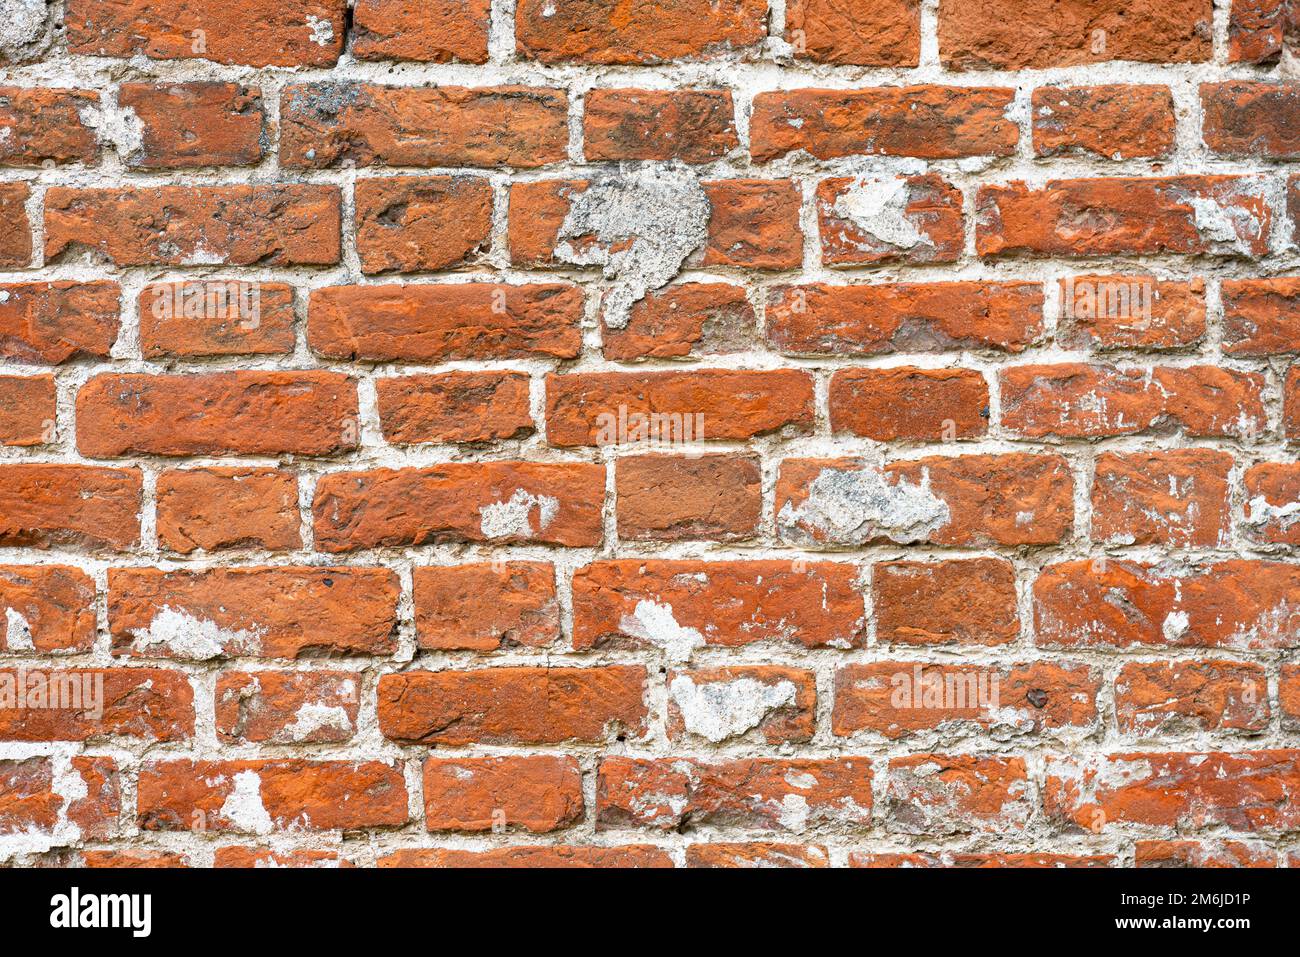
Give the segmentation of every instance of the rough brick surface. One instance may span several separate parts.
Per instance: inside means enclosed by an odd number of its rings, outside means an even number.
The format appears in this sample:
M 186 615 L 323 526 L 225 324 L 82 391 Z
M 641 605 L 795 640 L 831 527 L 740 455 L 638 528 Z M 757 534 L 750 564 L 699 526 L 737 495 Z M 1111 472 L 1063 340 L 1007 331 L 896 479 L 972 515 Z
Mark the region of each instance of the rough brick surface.
M 0 864 L 105 867 L 1300 867 L 1300 171 L 1299 1 L 1271 0 L 20 0 L 0 31 Z

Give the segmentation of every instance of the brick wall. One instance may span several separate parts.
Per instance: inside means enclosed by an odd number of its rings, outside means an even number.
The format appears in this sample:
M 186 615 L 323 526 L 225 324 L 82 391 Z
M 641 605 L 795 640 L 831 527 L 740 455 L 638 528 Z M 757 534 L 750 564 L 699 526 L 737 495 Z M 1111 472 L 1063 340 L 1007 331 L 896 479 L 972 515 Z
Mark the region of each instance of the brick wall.
M 22 864 L 676 865 L 1293 865 L 1300 818 L 1300 464 L 1300 279 L 1296 279 L 1300 105 L 1284 0 L 652 0 L 65 0 L 4 0 L 0 33 L 0 444 L 0 858 Z

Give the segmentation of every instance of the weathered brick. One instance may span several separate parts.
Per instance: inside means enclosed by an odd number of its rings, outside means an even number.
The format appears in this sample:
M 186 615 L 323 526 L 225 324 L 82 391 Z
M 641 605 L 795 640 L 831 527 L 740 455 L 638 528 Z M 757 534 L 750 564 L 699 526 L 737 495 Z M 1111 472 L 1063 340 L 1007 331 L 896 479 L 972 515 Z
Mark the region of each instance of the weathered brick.
M 670 671 L 667 676 L 668 696 L 667 727 L 669 738 L 675 741 L 705 740 L 715 744 L 735 739 L 763 741 L 770 745 L 810 741 L 815 730 L 816 694 L 815 676 L 811 671 L 779 666 L 724 666 Z
M 872 542 L 929 543 L 948 546 L 1045 545 L 1061 541 L 1073 530 L 1072 479 L 1066 461 L 1058 456 L 1014 453 L 999 455 L 938 456 L 890 463 L 882 469 L 858 459 L 786 459 L 781 463 L 775 498 L 777 532 L 785 542 L 810 547 L 857 546 Z
M 340 260 L 340 195 L 337 187 L 301 184 L 193 186 L 85 189 L 50 187 L 45 196 L 45 259 L 53 261 L 68 251 L 85 248 L 119 266 L 296 265 L 331 265 Z
M 348 160 L 356 165 L 514 167 L 530 168 L 564 160 L 567 147 L 567 98 L 562 91 L 520 86 L 473 88 L 454 86 L 428 87 L 389 87 L 346 81 L 286 86 L 281 97 L 281 162 L 288 167 L 325 168 Z
M 197 469 L 167 470 L 158 476 L 156 490 L 157 533 L 160 543 L 169 550 L 186 555 L 200 549 L 209 552 L 231 548 L 252 547 L 275 551 L 293 550 L 301 546 L 297 480 L 295 474 L 271 469 L 228 467 L 210 467 Z
M 360 431 L 355 381 L 342 374 L 316 371 L 287 372 L 238 371 L 192 375 L 106 374 L 92 378 L 77 394 L 77 449 L 89 457 L 108 458 L 134 454 L 177 456 L 212 454 L 281 454 L 328 455 L 357 448 Z
M 1182 572 L 1166 570 L 1157 565 L 1110 559 L 1068 561 L 1045 568 L 1034 583 L 1036 642 L 1043 647 L 1096 648 L 1127 648 L 1135 645 L 1266 650 L 1295 647 L 1300 641 L 1300 614 L 1290 597 L 1300 585 L 1300 571 L 1288 563 L 1247 560 L 1233 560 L 1191 567 Z
M 1199 278 L 1188 281 L 1161 280 L 1149 275 L 1079 275 L 1059 280 L 1060 320 L 1057 337 L 1064 346 L 1079 349 L 1176 349 L 1195 344 L 1205 335 L 1206 325 L 1205 282 Z
M 615 468 L 618 531 L 621 541 L 650 540 L 666 541 L 704 539 L 725 541 L 750 538 L 756 533 L 762 510 L 761 469 L 758 458 L 727 455 L 686 456 L 648 455 L 620 457 Z
M 673 859 L 664 851 L 652 845 L 593 846 L 586 845 L 570 846 L 552 844 L 496 848 L 484 851 L 453 849 L 405 849 L 380 857 L 378 867 L 483 868 L 539 868 L 548 869 L 571 868 L 672 868 Z
M 1122 733 L 1143 736 L 1177 733 L 1181 730 L 1200 731 L 1263 731 L 1269 721 L 1268 680 L 1263 667 L 1258 664 L 1217 660 L 1195 660 L 1191 661 L 1133 662 L 1125 664 L 1115 680 L 1115 706 L 1117 726 Z
M 627 325 L 622 329 L 602 328 L 603 354 L 609 360 L 633 361 L 641 359 L 688 358 L 742 352 L 754 347 L 758 339 L 756 316 L 743 287 L 722 282 L 676 284 L 649 293 L 630 310 Z
M 936 174 L 877 180 L 864 177 L 825 179 L 817 187 L 817 206 L 823 263 L 832 266 L 853 266 L 900 262 L 912 264 L 955 261 L 961 256 L 964 239 L 961 192 Z
M 1014 833 L 1025 828 L 1034 809 L 1025 762 L 1022 758 L 970 755 L 915 754 L 891 759 L 889 763 L 885 813 L 887 831 L 908 834 L 945 835 L 975 833 Z
M 188 739 L 194 731 L 193 691 L 187 676 L 176 670 L 149 668 L 77 669 L 44 669 L 0 670 L 0 741 L 105 741 L 117 738 L 133 738 L 156 743 Z
M 1006 116 L 1015 92 L 1009 88 L 924 85 L 846 90 L 802 89 L 759 93 L 754 99 L 751 126 L 751 152 L 755 162 L 764 163 L 800 149 L 820 160 L 859 155 L 908 156 L 932 160 L 984 155 L 1007 156 L 1014 152 L 1019 136 L 1016 124 Z
M 767 335 L 776 348 L 788 354 L 828 354 L 867 355 L 912 351 L 935 352 L 970 348 L 1020 352 L 1041 335 L 1043 298 L 1041 285 L 1029 283 L 934 282 L 841 285 L 815 284 L 778 286 L 770 289 L 767 306 Z
M 58 364 L 76 358 L 107 358 L 118 334 L 120 288 L 113 282 L 92 282 L 55 281 L 0 285 L 0 357 L 29 363 Z
M 123 83 L 119 88 L 117 102 L 140 126 L 139 148 L 122 157 L 127 166 L 139 168 L 171 168 L 256 165 L 262 158 L 266 124 L 260 90 L 234 83 L 212 82 L 161 83 Z
M 218 676 L 214 696 L 216 730 L 219 738 L 227 742 L 262 742 L 274 744 L 313 744 L 346 742 L 356 734 L 362 679 L 359 673 L 324 671 L 296 672 L 262 670 L 258 671 L 225 671 Z
M 395 177 L 362 179 L 356 183 L 355 241 L 364 273 L 436 271 L 475 265 L 489 247 L 492 222 L 491 186 L 485 177 L 439 176 L 435 177 Z
M 421 648 L 444 650 L 471 650 L 484 651 L 549 645 L 560 637 L 560 612 L 556 597 L 555 570 L 551 565 L 539 562 L 511 562 L 507 563 L 417 567 L 413 570 L 414 610 L 417 642 Z
M 612 445 L 709 440 L 740 440 L 780 431 L 788 434 L 809 431 L 813 416 L 813 382 L 807 373 L 795 370 L 751 371 L 717 369 L 704 371 L 627 373 L 623 372 L 550 374 L 546 380 L 547 440 L 555 446 Z
M 862 596 L 856 584 L 858 569 L 853 565 L 827 562 L 766 560 L 735 562 L 621 559 L 594 563 L 573 573 L 573 645 L 578 650 L 606 647 L 660 648 L 674 660 L 705 644 L 736 647 L 756 642 L 796 643 L 808 647 L 850 647 L 865 644 L 866 628 Z
M 1020 627 L 1013 565 L 1001 558 L 981 558 L 938 562 L 890 561 L 872 566 L 872 594 L 878 641 L 910 645 L 944 645 L 948 644 L 999 645 L 1016 640 Z
M 45 163 L 95 163 L 99 158 L 99 142 L 86 117 L 93 116 L 99 105 L 99 95 L 93 91 L 39 87 L 0 86 L 0 126 L 7 133 L 0 141 L 0 166 L 39 167 Z
M 24 182 L 0 182 L 0 252 L 0 268 L 24 268 L 30 265 L 33 251 L 31 224 L 25 205 L 30 197 L 30 187 Z
M 867 758 L 851 757 L 832 759 L 743 759 L 715 762 L 686 759 L 642 759 L 609 756 L 600 763 L 597 787 L 597 828 L 645 828 L 663 831 L 678 831 L 714 825 L 802 833 L 811 829 L 862 830 L 870 826 L 872 803 L 871 767 Z
M 451 746 L 475 744 L 557 744 L 567 741 L 600 743 L 618 734 L 638 738 L 646 732 L 647 709 L 642 695 L 647 672 L 642 667 L 615 665 L 589 668 L 545 667 L 504 667 L 462 671 L 421 672 L 411 671 L 381 676 L 378 688 L 379 729 L 386 737 L 401 742 Z
M 870 66 L 914 67 L 920 63 L 920 0 L 887 0 L 883 2 L 840 4 L 830 0 L 793 0 L 786 8 L 786 39 L 792 47 L 795 56 L 816 62 Z
M 140 54 L 156 59 L 203 58 L 217 63 L 248 66 L 329 67 L 336 63 L 344 43 L 345 0 L 130 0 L 69 0 L 65 21 L 69 47 L 72 53 L 97 56 L 130 57 Z
M 1263 180 L 1251 177 L 1218 175 L 1214 176 L 1139 177 L 1051 180 L 1041 187 L 1031 187 L 1020 181 L 980 187 L 976 199 L 976 248 L 980 257 L 1019 255 L 1065 257 L 1172 254 L 1259 257 L 1266 254 L 1273 215 L 1265 197 Z
M 980 373 L 965 369 L 927 369 L 905 366 L 901 367 L 840 370 L 832 376 L 829 392 L 830 424 L 834 432 L 846 432 L 884 442 L 893 441 L 927 442 L 977 437 L 987 433 L 989 410 L 988 384 Z
M 500 832 L 520 828 L 533 833 L 544 833 L 566 828 L 578 822 L 583 815 L 582 776 L 577 760 L 570 756 L 497 757 L 425 760 L 423 771 L 426 825 L 429 831 Z
M 110 569 L 108 577 L 108 623 L 115 654 L 200 661 L 239 656 L 291 658 L 393 653 L 396 648 L 396 608 L 400 590 L 396 574 L 384 568 L 261 567 L 166 571 L 149 567 Z
M 0 569 L 0 606 L 5 609 L 5 651 L 9 654 L 53 654 L 90 651 L 95 638 L 96 624 L 95 600 L 96 590 L 93 579 L 81 569 L 63 565 L 2 565 Z
M 581 346 L 582 293 L 578 287 L 565 284 L 498 285 L 486 283 L 459 283 L 455 284 L 341 286 L 312 290 L 308 313 L 308 342 L 315 353 L 332 358 L 384 361 L 432 362 L 465 359 L 501 359 L 540 356 L 576 358 Z
M 1290 277 L 1225 279 L 1220 287 L 1223 307 L 1223 348 L 1226 353 L 1250 356 L 1300 352 L 1300 280 Z
M 490 0 L 356 0 L 353 10 L 351 53 L 359 60 L 406 60 L 422 62 L 451 62 L 485 63 L 488 58 Z
M 765 33 L 766 6 L 759 0 L 663 0 L 655 5 L 630 9 L 609 0 L 580 0 L 557 7 L 542 0 L 520 0 L 515 17 L 516 52 L 521 58 L 553 63 L 568 61 L 598 64 L 648 64 L 713 56 L 734 50 L 747 52 L 761 41 Z
M 1048 157 L 1074 155 L 1115 160 L 1164 157 L 1173 151 L 1176 121 L 1172 96 L 1167 87 L 1115 84 L 1073 88 L 1043 87 L 1034 90 L 1032 98 L 1033 141 L 1035 156 Z
M 234 355 L 280 355 L 292 352 L 296 343 L 293 287 L 282 283 L 248 282 L 237 280 L 190 280 L 181 282 L 150 284 L 141 291 L 138 300 L 139 331 L 142 353 L 148 358 L 199 358 Z
M 1249 81 L 1230 81 L 1223 83 L 1202 83 L 1200 89 L 1202 104 L 1202 136 L 1206 145 L 1215 153 L 1226 156 L 1275 159 L 1300 159 L 1300 94 L 1289 84 L 1258 83 Z
M 1300 463 L 1261 463 L 1247 468 L 1243 479 L 1245 494 L 1244 530 L 1246 535 L 1258 542 L 1294 545 L 1300 544 L 1300 509 L 1295 506 L 1300 500 Z
M 336 552 L 365 548 L 411 546 L 445 542 L 539 543 L 577 547 L 598 545 L 602 538 L 601 513 L 604 499 L 605 467 L 579 463 L 482 462 L 449 464 L 422 469 L 413 468 L 331 473 L 317 482 L 314 506 L 316 547 L 321 551 Z
M 0 464 L 0 547 L 73 548 L 125 551 L 139 542 L 143 481 L 139 469 L 116 469 L 67 464 Z
M 56 391 L 54 377 L 50 375 L 28 376 L 14 376 L 2 375 L 0 379 L 0 446 L 36 446 L 51 443 L 56 436 Z
M 689 163 L 707 163 L 725 156 L 740 144 L 734 125 L 731 92 L 726 90 L 699 90 L 593 89 L 585 97 L 584 130 L 584 151 L 587 161 L 650 160 L 666 161 L 676 159 Z
M 938 22 L 940 58 L 947 67 L 957 69 L 1015 69 L 1075 66 L 1108 60 L 1129 60 L 1158 63 L 1201 62 L 1212 58 L 1212 0 L 1099 0 L 1062 7 L 1053 0 L 944 0 Z
M 183 759 L 148 761 L 140 769 L 136 818 L 143 829 L 153 831 L 191 830 L 204 832 L 264 834 L 294 830 L 323 831 L 398 827 L 408 822 L 407 793 L 400 767 L 380 762 L 273 760 L 204 761 Z
M 525 373 L 501 372 L 451 372 L 380 379 L 375 382 L 381 427 L 386 440 L 394 444 L 490 442 L 524 437 L 534 430 L 530 407 L 529 378 Z
M 1172 841 L 1138 840 L 1134 846 L 1134 866 L 1140 868 L 1206 868 L 1277 867 L 1277 853 L 1270 848 L 1247 842 L 1235 841 Z
M 1100 543 L 1117 545 L 1156 544 L 1172 547 L 1226 547 L 1230 535 L 1229 477 L 1234 461 L 1230 453 L 1206 449 L 1172 449 L 1164 452 L 1104 453 L 1097 458 L 1092 493 L 1092 537 Z

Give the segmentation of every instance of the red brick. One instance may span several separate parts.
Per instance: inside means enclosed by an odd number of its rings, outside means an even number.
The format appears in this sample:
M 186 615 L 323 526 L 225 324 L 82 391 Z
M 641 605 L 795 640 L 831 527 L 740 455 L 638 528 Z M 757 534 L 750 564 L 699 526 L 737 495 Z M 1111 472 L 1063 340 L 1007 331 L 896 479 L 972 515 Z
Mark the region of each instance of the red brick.
M 711 207 L 706 246 L 690 260 L 704 266 L 725 266 L 769 270 L 785 270 L 798 268 L 803 258 L 803 241 L 800 223 L 801 196 L 798 187 L 790 180 L 733 179 L 701 183 Z
M 754 99 L 751 126 L 751 152 L 755 162 L 763 163 L 801 149 L 821 160 L 858 155 L 908 156 L 933 160 L 983 155 L 1008 156 L 1014 152 L 1019 136 L 1016 124 L 1006 116 L 1015 92 L 1007 88 L 922 85 L 845 90 L 803 89 L 759 93 Z
M 532 667 L 498 667 L 471 671 L 405 672 L 381 676 L 378 688 L 378 713 L 380 730 L 386 737 L 400 742 L 452 746 L 476 744 L 556 744 L 568 741 L 598 743 L 611 739 L 615 733 L 639 739 L 646 731 L 647 709 L 642 695 L 647 672 L 641 667 L 614 665 L 594 668 Z
M 840 4 L 830 0 L 793 0 L 786 8 L 786 40 L 791 44 L 795 57 L 815 62 L 869 66 L 915 67 L 920 64 L 920 0 L 887 0 L 883 2 Z
M 95 56 L 130 57 L 141 54 L 154 59 L 203 58 L 217 63 L 248 66 L 331 67 L 337 60 L 344 44 L 345 0 L 128 0 L 69 0 L 65 22 L 70 52 Z
M 169 868 L 183 868 L 191 866 L 185 854 L 145 850 L 100 851 L 88 850 L 79 853 L 73 866 L 78 866 L 93 869 L 119 869 L 123 868 L 140 869 Z
M 806 372 L 795 370 L 754 371 L 717 369 L 687 372 L 627 372 L 548 374 L 547 379 L 547 441 L 560 446 L 678 443 L 688 440 L 741 440 L 780 431 L 786 434 L 809 431 L 813 418 L 813 382 Z
M 944 0 L 938 23 L 940 58 L 946 66 L 955 69 L 1013 69 L 1075 66 L 1114 59 L 1156 63 L 1203 62 L 1212 58 L 1212 0 L 1094 0 L 1070 3 L 1065 8 L 1054 0 Z
M 1135 868 L 1238 868 L 1242 867 L 1269 868 L 1277 866 L 1277 852 L 1269 848 L 1241 841 L 1168 841 L 1140 840 L 1135 843 Z
M 405 547 L 447 542 L 535 543 L 581 547 L 598 545 L 601 541 L 605 475 L 604 466 L 579 463 L 494 462 L 454 463 L 422 469 L 386 469 L 328 474 L 317 483 L 314 506 L 316 547 L 321 551 L 336 552 L 375 547 Z
M 864 177 L 825 179 L 817 187 L 817 206 L 823 263 L 832 266 L 852 266 L 899 262 L 912 264 L 956 261 L 962 253 L 964 238 L 961 192 L 936 174 L 879 180 Z
M 39 167 L 45 163 L 96 163 L 99 155 L 99 145 L 95 132 L 87 123 L 85 117 L 94 115 L 100 101 L 98 93 L 86 90 L 0 86 L 0 127 L 8 132 L 0 141 L 0 166 Z
M 454 831 L 499 833 L 511 829 L 521 829 L 534 833 L 545 833 L 565 828 L 579 822 L 583 813 L 582 776 L 577 760 L 570 756 L 495 757 L 452 759 L 426 759 L 423 769 L 426 826 L 430 832 Z
M 532 845 L 477 851 L 454 849 L 403 849 L 381 857 L 377 863 L 379 867 L 480 868 L 519 868 L 538 869 L 581 868 L 672 868 L 673 859 L 665 851 L 650 845 L 592 846 Z
M 759 843 L 736 843 L 713 842 L 688 845 L 686 851 L 687 868 L 824 868 L 829 866 L 829 857 L 825 848 L 817 845 L 800 845 L 765 842 Z
M 1099 558 L 1095 561 L 1070 561 L 1045 567 L 1034 585 L 1037 644 L 1043 647 L 1124 648 L 1135 646 L 1223 648 L 1238 650 L 1274 650 L 1300 645 L 1300 610 L 1295 609 L 1293 597 L 1300 584 L 1300 570 L 1284 562 L 1236 560 L 1192 567 L 1181 573 L 1162 570 L 1158 565 Z
M 27 184 L 22 182 L 0 182 L 0 252 L 0 268 L 22 268 L 30 265 L 33 250 L 30 220 L 25 206 L 30 196 L 30 190 Z
M 1181 832 L 1222 826 L 1235 831 L 1293 830 L 1300 819 L 1300 807 L 1292 797 L 1300 783 L 1300 752 L 1280 749 L 1232 753 L 1134 753 L 1079 757 L 1048 757 L 1043 795 L 1044 809 L 1050 821 L 1096 832 L 1111 824 L 1136 824 L 1176 829 Z
M 858 459 L 785 459 L 780 466 L 775 499 L 777 532 L 785 542 L 811 547 L 859 546 L 871 542 L 928 543 L 947 546 L 1046 545 L 1062 541 L 1073 531 L 1072 478 L 1066 461 L 1058 456 L 1013 453 L 1001 455 L 940 456 L 893 462 L 882 469 Z
M 1202 106 L 1202 137 L 1207 147 L 1216 154 L 1234 157 L 1289 160 L 1300 158 L 1300 95 L 1291 84 L 1260 83 L 1248 81 L 1231 81 L 1222 83 L 1203 83 L 1200 87 Z
M 1061 279 L 1058 284 L 1060 295 L 1060 320 L 1058 338 L 1069 349 L 1174 349 L 1192 345 L 1201 340 L 1206 330 L 1205 282 L 1199 278 L 1183 282 L 1158 279 L 1148 275 L 1081 275 Z
M 288 167 L 325 168 L 348 160 L 358 166 L 377 165 L 421 167 L 451 166 L 531 168 L 565 160 L 567 153 L 567 97 L 562 91 L 524 86 L 473 88 L 454 86 L 388 87 L 347 81 L 286 86 L 281 97 L 281 162 Z
M 970 755 L 917 754 L 890 759 L 886 799 L 886 829 L 891 832 L 932 836 L 972 833 L 1005 834 L 1024 830 L 1034 809 L 1025 762 L 1021 757 L 990 757 Z
M 876 617 L 877 641 L 911 645 L 1002 645 L 1017 639 L 1020 625 L 1018 614 L 1014 567 L 998 557 L 935 562 L 891 561 L 872 566 L 872 602 Z
M 988 384 L 980 373 L 965 369 L 928 369 L 903 367 L 840 370 L 832 376 L 829 391 L 830 424 L 834 432 L 846 432 L 884 442 L 893 441 L 927 442 L 977 437 L 987 433 L 989 410 Z
M 500 359 L 534 357 L 575 358 L 580 351 L 583 298 L 580 288 L 566 284 L 499 285 L 487 283 L 459 283 L 455 284 L 346 286 L 312 290 L 308 313 L 308 341 L 313 351 L 325 357 L 377 361 L 437 362 L 464 359 Z
M 265 117 L 259 89 L 232 83 L 210 82 L 162 83 L 123 83 L 119 89 L 117 100 L 119 106 L 138 121 L 140 128 L 139 148 L 121 158 L 126 165 L 135 168 L 172 168 L 255 165 L 262 160 Z
M 82 669 L 41 669 L 0 670 L 0 741 L 106 741 L 123 737 L 162 742 L 188 739 L 194 732 L 193 692 L 187 675 L 174 670 L 146 668 Z
M 529 378 L 526 373 L 504 372 L 451 372 L 377 379 L 376 388 L 381 427 L 386 440 L 394 444 L 487 442 L 523 438 L 534 431 L 530 405 Z
M 349 742 L 356 732 L 362 677 L 359 673 L 328 671 L 292 672 L 266 671 L 225 671 L 217 677 L 214 704 L 217 736 L 224 742 L 260 742 L 287 745 Z
M 725 666 L 670 671 L 667 676 L 668 695 L 667 732 L 672 741 L 708 741 L 714 744 L 734 739 L 763 741 L 770 745 L 806 742 L 814 735 L 816 716 L 816 677 L 811 671 L 779 666 Z
M 1244 475 L 1245 504 L 1244 529 L 1246 535 L 1257 542 L 1293 545 L 1300 545 L 1300 508 L 1296 504 L 1300 499 L 1300 463 L 1261 463 L 1248 468 Z
M 866 758 L 852 757 L 833 759 L 745 759 L 711 762 L 689 759 L 642 759 L 611 757 L 601 760 L 597 785 L 597 829 L 644 828 L 670 832 L 719 825 L 730 827 L 801 833 L 810 829 L 863 830 L 870 826 L 872 803 L 871 765 Z
M 1176 734 L 1182 731 L 1264 731 L 1269 721 L 1268 680 L 1263 667 L 1256 664 L 1230 661 L 1197 660 L 1191 661 L 1131 662 L 1125 664 L 1115 680 L 1115 708 L 1117 725 L 1121 733 L 1148 736 Z
M 54 835 L 61 817 L 66 819 L 80 839 L 90 841 L 105 840 L 117 833 L 120 810 L 120 788 L 116 764 L 112 758 L 73 756 L 68 780 L 56 778 L 54 760 L 48 757 L 36 757 L 0 760 L 0 835 L 23 835 L 28 838 Z
M 1227 547 L 1230 533 L 1229 478 L 1234 462 L 1231 453 L 1206 449 L 1172 449 L 1164 452 L 1104 453 L 1097 458 L 1092 493 L 1092 537 L 1097 542 L 1115 545 L 1156 544 L 1174 547 Z
M 1232 0 L 1228 28 L 1229 62 L 1270 63 L 1279 59 L 1287 36 L 1295 31 L 1297 24 L 1296 10 L 1290 0 Z
M 6 610 L 5 649 L 8 654 L 37 653 L 87 652 L 91 650 L 96 634 L 95 585 L 93 579 L 81 569 L 60 565 L 2 565 L 0 569 L 0 606 Z
M 0 284 L 0 357 L 29 363 L 58 364 L 76 358 L 107 358 L 118 334 L 120 289 L 116 283 L 56 281 L 9 284 Z
M 1168 87 L 1115 84 L 1087 87 L 1041 87 L 1034 90 L 1032 98 L 1034 155 L 1042 157 L 1069 156 L 1109 159 L 1157 158 L 1166 156 L 1173 151 L 1176 124 L 1173 100 Z
M 1156 430 L 1167 432 L 1180 429 L 1192 436 L 1250 437 L 1264 430 L 1267 419 L 1263 403 L 1264 378 L 1258 373 L 1239 372 L 1215 366 L 1166 367 L 1121 369 L 1112 366 L 1064 363 L 1056 365 L 1027 365 L 1001 370 L 1002 427 L 1020 436 L 1082 438 L 1135 434 Z
M 250 848 L 229 846 L 216 848 L 213 867 L 224 868 L 255 868 L 264 867 L 287 868 L 320 868 L 351 867 L 349 863 L 333 851 L 310 849 L 296 849 L 278 852 L 268 848 Z
M 682 89 L 669 91 L 638 89 L 593 89 L 586 95 L 584 121 L 584 153 L 588 162 L 629 160 L 679 160 L 689 163 L 707 163 L 721 158 L 740 144 L 734 127 L 732 98 L 729 90 Z
M 34 446 L 48 444 L 56 438 L 56 393 L 54 377 L 50 375 L 28 376 L 16 376 L 0 375 L 0 445 L 13 446 Z
M 1042 662 L 992 666 L 900 661 L 889 661 L 847 666 L 836 671 L 832 734 L 848 737 L 867 730 L 894 741 L 922 732 L 941 731 L 946 735 L 965 730 L 1018 734 L 1052 732 L 1064 729 L 1091 730 L 1096 725 L 1099 678 L 1088 665 L 1065 662 Z
M 413 570 L 415 627 L 418 646 L 425 649 L 489 651 L 550 645 L 560 637 L 560 612 L 556 597 L 555 569 L 543 562 L 514 562 L 418 567 Z
M 1285 379 L 1283 401 L 1283 425 L 1284 435 L 1289 439 L 1300 438 L 1300 365 L 1290 369 Z
M 91 378 L 78 394 L 76 406 L 78 450 L 85 456 L 103 458 L 140 454 L 175 456 L 214 454 L 277 455 L 281 454 L 326 455 L 354 449 L 360 444 L 356 382 L 342 374 L 316 371 L 286 372 L 237 371 L 187 375 L 135 374 L 105 374 Z
M 1300 352 L 1300 280 L 1290 277 L 1240 279 L 1224 279 L 1221 288 L 1223 311 L 1223 348 L 1226 353 L 1251 356 Z
M 631 308 L 626 327 L 619 329 L 603 328 L 603 355 L 609 360 L 634 361 L 639 359 L 690 358 L 747 351 L 757 344 L 757 320 L 743 287 L 722 282 L 676 284 L 649 293 Z
M 660 648 L 673 657 L 696 646 L 740 647 L 755 642 L 786 644 L 793 642 L 806 647 L 851 647 L 865 644 L 866 626 L 862 596 L 857 585 L 858 570 L 854 565 L 815 561 L 796 562 L 772 560 L 715 562 L 625 559 L 596 562 L 573 573 L 573 646 L 578 650 L 607 647 Z
M 1172 254 L 1260 257 L 1267 253 L 1272 214 L 1258 177 L 1220 176 L 1138 177 L 1050 180 L 1043 187 L 1031 187 L 1022 182 L 981 186 L 976 197 L 976 251 L 981 257 L 1016 255 L 1066 257 Z
M 139 469 L 116 469 L 67 464 L 0 464 L 0 545 L 8 547 L 69 548 L 127 551 L 139 541 L 143 479 Z
M 274 760 L 202 761 L 182 760 L 147 761 L 141 768 L 138 787 L 137 818 L 142 829 L 152 831 L 187 830 L 201 832 L 265 834 L 272 832 L 350 830 L 397 827 L 408 822 L 407 793 L 400 767 L 380 762 Z
M 620 457 L 615 469 L 617 502 L 616 515 L 619 536 L 622 541 L 649 540 L 741 540 L 752 537 L 757 531 L 762 509 L 761 468 L 757 457 L 726 455 L 686 456 L 649 455 Z
M 631 8 L 606 0 L 582 0 L 557 7 L 544 0 L 520 0 L 515 18 L 517 56 L 547 63 L 570 61 L 598 64 L 649 64 L 717 56 L 733 51 L 746 53 L 759 44 L 765 34 L 766 5 L 759 0 L 661 0 L 653 5 Z
M 200 549 L 209 552 L 225 549 L 251 547 L 275 551 L 286 551 L 301 547 L 297 481 L 295 474 L 271 469 L 229 467 L 163 471 L 158 477 L 156 490 L 157 532 L 160 544 L 171 551 L 188 554 Z
M 432 177 L 397 177 L 362 179 L 356 183 L 356 247 L 364 273 L 436 271 L 475 265 L 489 248 L 492 223 L 492 190 L 486 177 L 436 176 Z
M 279 283 L 247 282 L 236 280 L 191 280 L 181 282 L 150 284 L 141 291 L 138 300 L 141 349 L 146 358 L 199 358 L 234 355 L 280 355 L 292 352 L 296 343 L 293 287 Z
M 919 853 L 889 853 L 851 852 L 848 861 L 850 868 L 930 868 L 937 867 L 998 869 L 1005 868 L 1087 868 L 1116 866 L 1113 855 L 1081 855 L 1038 853 L 960 853 L 946 851 L 939 854 L 927 852 Z
M 490 0 L 357 0 L 353 10 L 351 54 L 359 60 L 406 60 L 422 62 L 451 62 L 485 63 L 488 58 Z
M 821 283 L 772 287 L 768 295 L 767 334 L 776 349 L 789 354 L 873 355 L 895 352 L 932 352 L 965 349 L 991 349 L 1018 353 L 1042 335 L 1042 287 L 1035 283 L 934 282 L 831 285 Z
M 337 187 L 301 184 L 192 186 L 91 189 L 51 187 L 45 197 L 45 259 L 49 263 L 70 250 L 88 249 L 118 266 L 282 265 L 331 265 L 340 260 L 340 195 Z
M 387 655 L 396 649 L 396 608 L 400 591 L 396 574 L 384 568 L 334 567 L 220 567 L 205 571 L 136 568 L 108 570 L 108 623 L 115 654 L 203 661 L 220 657 L 315 658 L 366 654 Z
M 1300 664 L 1283 664 L 1281 668 L 1278 689 L 1278 698 L 1280 710 L 1282 714 L 1282 726 L 1289 731 L 1300 729 Z

